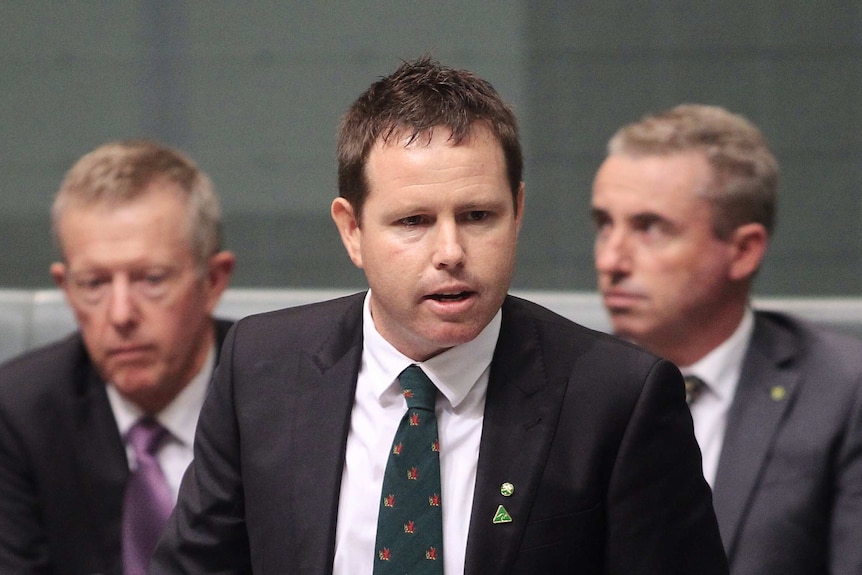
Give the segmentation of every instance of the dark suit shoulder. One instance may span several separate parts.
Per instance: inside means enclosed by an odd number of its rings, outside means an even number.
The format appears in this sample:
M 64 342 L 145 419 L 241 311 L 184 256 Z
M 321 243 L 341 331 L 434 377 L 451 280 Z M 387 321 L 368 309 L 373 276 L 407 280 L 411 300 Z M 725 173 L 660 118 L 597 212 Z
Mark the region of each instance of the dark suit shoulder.
M 90 363 L 80 334 L 74 333 L 66 338 L 22 354 L 0 366 L 0 423 L 3 429 L 0 435 L 10 433 L 28 445 L 26 451 L 35 455 L 41 464 L 48 461 L 47 454 L 59 454 L 58 446 L 68 446 L 74 437 L 75 422 L 80 414 L 79 406 L 88 405 L 98 405 L 104 407 L 104 412 L 110 416 L 106 394 Z
M 0 403 L 33 401 L 46 396 L 55 396 L 62 392 L 72 392 L 74 382 L 86 377 L 90 365 L 80 333 L 76 332 L 60 340 L 29 351 L 10 359 L 0 366 Z
M 51 368 L 43 364 L 68 359 L 76 358 L 85 353 L 83 342 L 80 332 L 74 332 L 61 339 L 27 351 L 8 359 L 0 365 L 0 373 L 5 374 L 8 370 L 25 369 L 39 369 L 40 365 L 46 368 Z
M 266 350 L 269 346 L 282 347 L 286 346 L 307 349 L 317 346 L 333 337 L 337 331 L 349 326 L 355 328 L 361 326 L 362 306 L 365 293 L 358 293 L 351 295 L 316 303 L 297 306 L 248 316 L 238 321 L 233 328 L 235 340 L 239 346 L 244 342 L 249 342 Z
M 779 383 L 787 390 L 791 407 L 786 416 L 785 428 L 794 422 L 805 428 L 812 421 L 818 421 L 817 433 L 824 436 L 833 434 L 833 438 L 843 435 L 846 426 L 854 426 L 862 411 L 862 340 L 787 314 L 772 312 L 757 312 L 755 316 L 755 328 L 744 363 L 737 394 L 742 401 L 754 394 L 768 397 L 771 387 Z M 834 440 L 825 438 L 820 441 L 826 443 Z
M 653 354 L 634 344 L 607 333 L 589 328 L 565 317 L 537 303 L 512 295 L 508 295 L 504 303 L 503 308 L 504 314 L 507 313 L 519 316 L 526 317 L 567 334 L 571 337 L 593 339 L 615 346 L 625 347 L 638 354 L 645 354 L 652 357 L 658 357 Z
M 535 335 L 540 338 L 541 346 L 547 359 L 571 368 L 574 363 L 586 357 L 614 357 L 615 361 L 605 366 L 609 374 L 618 368 L 629 369 L 633 364 L 649 369 L 662 359 L 657 356 L 632 343 L 606 333 L 591 329 L 570 320 L 536 303 L 513 296 L 508 296 L 503 308 L 505 323 L 528 325 L 535 331 Z
M 836 376 L 842 374 L 856 380 L 862 373 L 862 340 L 830 328 L 780 312 L 759 311 L 755 312 L 755 329 L 751 345 L 759 352 L 771 358 L 781 367 L 800 367 L 820 365 L 833 371 Z

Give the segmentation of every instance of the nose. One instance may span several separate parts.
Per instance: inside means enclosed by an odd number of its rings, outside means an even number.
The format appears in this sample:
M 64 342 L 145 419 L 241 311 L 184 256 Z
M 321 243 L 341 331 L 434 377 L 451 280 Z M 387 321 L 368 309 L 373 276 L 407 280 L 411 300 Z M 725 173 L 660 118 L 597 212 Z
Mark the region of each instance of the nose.
M 617 275 L 631 272 L 632 258 L 631 250 L 626 232 L 619 230 L 606 230 L 599 232 L 596 238 L 594 252 L 596 270 L 600 273 Z
M 130 326 L 135 320 L 137 313 L 136 304 L 132 292 L 132 287 L 128 276 L 120 275 L 112 279 L 108 309 L 109 319 L 112 324 L 118 328 Z
M 434 250 L 432 260 L 435 268 L 452 268 L 457 267 L 463 264 L 465 253 L 457 224 L 454 222 L 439 222 L 437 228 Z

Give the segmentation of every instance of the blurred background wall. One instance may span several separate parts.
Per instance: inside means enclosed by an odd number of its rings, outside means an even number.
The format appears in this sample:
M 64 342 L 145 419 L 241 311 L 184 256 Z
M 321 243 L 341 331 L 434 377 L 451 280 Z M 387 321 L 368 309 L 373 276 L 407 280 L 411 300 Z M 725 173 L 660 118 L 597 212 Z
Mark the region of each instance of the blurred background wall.
M 592 176 L 603 158 L 605 141 L 622 124 L 685 101 L 719 104 L 748 117 L 763 129 L 783 169 L 778 230 L 757 287 L 761 295 L 861 295 L 862 287 L 862 5 L 858 0 L 576 1 L 382 1 L 247 2 L 188 0 L 87 1 L 5 0 L 0 4 L 0 287 L 48 287 L 48 265 L 56 256 L 50 239 L 48 209 L 65 170 L 80 156 L 105 141 L 133 137 L 155 138 L 186 151 L 212 176 L 224 204 L 227 245 L 239 255 L 233 286 L 292 287 L 363 287 L 363 279 L 344 253 L 327 211 L 336 191 L 334 144 L 338 118 L 357 95 L 404 60 L 430 53 L 448 65 L 472 69 L 493 83 L 519 114 L 526 155 L 527 204 L 515 288 L 594 290 L 589 194 Z

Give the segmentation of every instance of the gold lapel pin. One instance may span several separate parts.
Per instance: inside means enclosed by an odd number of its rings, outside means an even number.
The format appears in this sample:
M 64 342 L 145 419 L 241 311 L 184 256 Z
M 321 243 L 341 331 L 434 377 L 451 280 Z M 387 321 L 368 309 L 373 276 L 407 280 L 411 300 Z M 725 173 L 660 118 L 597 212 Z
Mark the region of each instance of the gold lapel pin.
M 783 386 L 779 385 L 774 385 L 770 391 L 770 395 L 773 400 L 777 402 L 782 401 L 786 396 L 786 390 Z
M 514 491 L 514 486 L 511 482 L 506 482 L 501 485 L 500 492 L 504 497 L 509 497 L 513 495 Z

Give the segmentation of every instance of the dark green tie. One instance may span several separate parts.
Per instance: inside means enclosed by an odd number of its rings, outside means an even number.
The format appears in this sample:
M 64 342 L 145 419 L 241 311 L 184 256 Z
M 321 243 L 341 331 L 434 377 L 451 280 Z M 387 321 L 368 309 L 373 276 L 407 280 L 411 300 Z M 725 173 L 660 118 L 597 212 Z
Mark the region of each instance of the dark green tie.
M 442 519 L 438 432 L 435 408 L 437 389 L 417 365 L 411 365 L 398 376 L 408 408 L 397 429 L 385 471 L 376 536 L 374 574 L 443 574 Z

